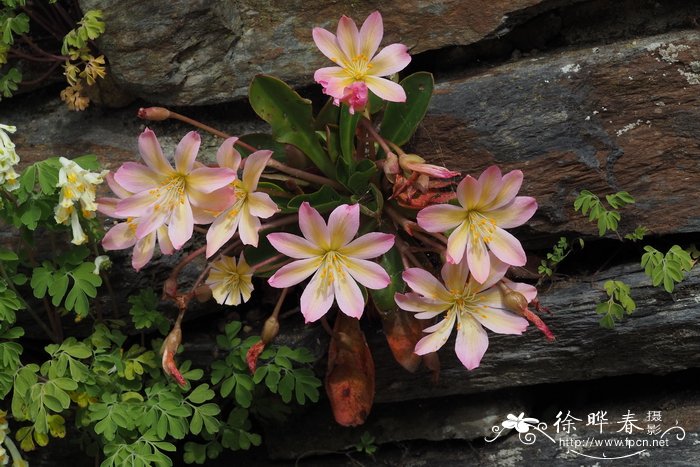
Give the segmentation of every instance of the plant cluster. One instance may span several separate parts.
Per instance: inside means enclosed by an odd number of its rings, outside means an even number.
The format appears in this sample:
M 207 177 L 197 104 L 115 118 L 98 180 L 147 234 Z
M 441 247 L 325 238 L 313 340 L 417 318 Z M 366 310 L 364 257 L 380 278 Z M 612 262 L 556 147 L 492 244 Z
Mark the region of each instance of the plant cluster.
M 642 240 L 649 232 L 645 226 L 637 226 L 634 231 L 621 236 L 618 231 L 618 225 L 621 219 L 620 208 L 635 203 L 635 199 L 628 193 L 624 191 L 604 196 L 610 209 L 605 207 L 599 197 L 587 190 L 581 190 L 574 203 L 574 210 L 588 216 L 589 220 L 596 223 L 601 237 L 609 231 L 613 231 L 620 241 L 629 240 L 635 242 Z M 692 245 L 686 249 L 674 244 L 665 254 L 650 245 L 646 245 L 641 260 L 641 266 L 654 287 L 663 285 L 664 290 L 669 293 L 673 292 L 675 286 L 683 280 L 685 272 L 690 271 L 697 261 L 698 255 L 693 256 L 697 251 Z M 601 315 L 600 326 L 610 329 L 614 328 L 616 321 L 622 320 L 624 316 L 633 313 L 637 306 L 630 294 L 631 292 L 629 285 L 617 280 L 609 280 L 604 283 L 604 289 L 609 299 L 596 305 L 596 312 Z M 547 261 L 556 265 L 568 255 L 566 238 L 562 237 L 552 253 L 547 255 Z M 552 276 L 544 260 L 539 270 L 541 275 Z
M 70 110 L 83 110 L 88 107 L 90 100 L 86 93 L 87 89 L 106 75 L 104 56 L 98 54 L 94 41 L 105 31 L 101 10 L 90 10 L 81 15 L 77 2 L 52 0 L 0 0 L 0 24 L 2 35 L 0 39 L 0 94 L 8 99 L 21 87 L 28 88 L 34 87 L 56 76 L 61 66 L 68 86 L 59 94 Z
M 231 136 L 163 108 L 141 109 L 138 116 L 155 121 L 176 118 L 223 137 L 213 165 L 199 161 L 200 135 L 193 131 L 182 138 L 169 161 L 151 128 L 137 138 L 142 162 L 127 162 L 113 172 L 101 170 L 94 157 L 46 159 L 15 173 L 14 145 L 3 131 L 2 219 L 20 232 L 18 246 L 0 253 L 0 299 L 1 397 L 9 396 L 18 445 L 29 451 L 67 433 L 70 420 L 85 451 L 102 459 L 102 465 L 170 465 L 169 453 L 184 439 L 185 461 L 201 463 L 227 449 L 244 449 L 261 443 L 248 416 L 279 416 L 273 402 L 304 404 L 318 399 L 321 383 L 309 367 L 315 359 L 309 351 L 274 345 L 281 325 L 279 315 L 287 296 L 297 298 L 305 322 L 321 322 L 331 335 L 324 386 L 338 424 L 361 425 L 370 412 L 374 396 L 374 362 L 358 320 L 368 313 L 379 313 L 393 356 L 410 372 L 423 363 L 438 376 L 440 363 L 436 354 L 456 328 L 455 355 L 469 371 L 478 367 L 488 347 L 488 331 L 519 336 L 532 321 L 550 340 L 555 337 L 528 305 L 536 303 L 536 287 L 506 278 L 509 268 L 526 264 L 526 254 L 518 239 L 507 230 L 526 224 L 538 207 L 534 198 L 518 195 L 524 176 L 518 169 L 505 173 L 493 165 L 475 178 L 431 163 L 403 149 L 427 111 L 434 83 L 429 73 L 415 73 L 398 82 L 392 78 L 412 60 L 404 44 L 392 44 L 378 50 L 384 33 L 381 15 L 375 11 L 359 29 L 349 17 L 341 17 L 336 34 L 316 27 L 311 34 L 319 50 L 335 64 L 318 70 L 313 76 L 330 98 L 319 112 L 285 83 L 268 75 L 255 76 L 248 95 L 254 111 L 271 126 L 271 134 Z M 234 306 L 247 302 L 261 284 L 257 277 L 279 291 L 274 309 L 257 337 L 242 338 L 240 322 L 229 323 L 216 341 L 223 359 L 214 361 L 207 373 L 175 358 L 182 349 L 184 318 L 193 299 Z M 107 251 L 132 249 L 131 265 L 142 270 L 156 254 L 170 255 L 187 249 L 163 283 L 163 297 L 176 305 L 178 313 L 173 322 L 157 310 L 158 296 L 148 289 L 130 297 L 129 317 L 104 307 L 103 288 L 110 291 Z M 54 342 L 44 348 L 47 358 L 23 357 L 23 330 L 16 316 L 25 310 Z M 180 272 L 200 256 L 208 260 L 195 282 L 184 287 Z M 90 332 L 65 336 L 63 325 L 69 319 L 89 326 Z M 136 331 L 164 336 L 141 341 L 127 334 L 132 325 Z M 97 187 L 106 181 L 114 196 L 97 198 Z M 106 233 L 96 212 L 116 220 Z M 363 439 L 361 450 L 372 453 L 372 439 Z M 46 241 L 60 255 L 44 255 Z M 299 297 L 292 288 L 305 283 Z M 196 240 L 205 245 L 189 248 Z

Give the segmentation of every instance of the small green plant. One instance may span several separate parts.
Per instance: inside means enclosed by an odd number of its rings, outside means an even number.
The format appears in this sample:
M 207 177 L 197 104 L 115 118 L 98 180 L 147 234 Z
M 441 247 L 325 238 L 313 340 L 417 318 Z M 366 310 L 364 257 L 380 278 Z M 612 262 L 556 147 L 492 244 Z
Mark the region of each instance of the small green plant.
M 625 235 L 624 238 L 628 240 L 635 241 L 635 242 L 643 239 L 648 232 L 647 228 L 643 226 L 637 226 L 633 232 Z
M 616 321 L 622 320 L 625 314 L 630 314 L 636 309 L 636 305 L 630 294 L 630 286 L 620 281 L 610 280 L 605 282 L 604 288 L 609 298 L 607 301 L 600 303 L 596 306 L 596 313 L 603 315 L 599 322 L 603 328 L 613 329 Z
M 558 266 L 573 250 L 573 246 L 570 245 L 566 237 L 560 237 L 557 243 L 553 248 L 552 252 L 547 253 L 546 259 L 543 259 L 538 267 L 538 273 L 542 276 L 551 277 Z M 584 248 L 584 240 L 579 237 L 578 242 L 580 248 Z
M 367 455 L 372 456 L 378 451 L 378 447 L 375 443 L 375 437 L 371 435 L 367 430 L 361 436 L 360 440 L 355 446 L 356 451 L 363 453 Z
M 692 258 L 690 253 L 677 245 L 673 245 L 665 255 L 651 246 L 644 247 L 645 252 L 642 257 L 641 261 L 641 265 L 644 269 L 645 273 L 652 281 L 652 285 L 657 286 L 663 284 L 664 289 L 669 293 L 673 292 L 675 285 L 683 280 L 683 272 L 688 272 L 692 268 L 696 261 Z
M 655 287 L 662 285 L 665 291 L 669 293 L 673 292 L 675 285 L 683 280 L 683 273 L 691 270 L 697 260 L 693 258 L 692 253 L 697 250 L 692 245 L 687 251 L 677 245 L 672 246 L 665 255 L 653 247 L 646 245 L 641 260 L 641 265 Z M 605 209 L 599 197 L 584 189 L 574 201 L 574 210 L 589 216 L 589 220 L 597 222 L 600 237 L 604 235 L 608 230 L 612 231 L 622 240 L 617 230 L 621 217 L 618 211 L 622 207 L 635 202 L 634 198 L 628 193 L 623 191 L 604 197 L 612 210 Z M 603 286 L 609 298 L 606 302 L 599 303 L 596 308 L 596 312 L 603 315 L 600 321 L 601 326 L 612 329 L 617 321 L 621 321 L 625 314 L 630 314 L 636 309 L 636 305 L 630 294 L 630 287 L 620 281 L 607 281 Z M 635 242 L 643 239 L 648 232 L 647 228 L 643 226 L 637 226 L 634 231 L 625 235 L 623 239 Z M 558 252 L 556 246 L 554 253 Z M 540 266 L 541 272 L 544 266 Z
M 596 221 L 600 236 L 603 236 L 608 230 L 616 232 L 621 217 L 618 211 L 621 207 L 635 202 L 634 198 L 628 193 L 624 191 L 606 196 L 606 200 L 611 209 L 608 209 L 604 206 L 599 197 L 587 190 L 582 190 L 574 202 L 574 207 L 575 211 L 581 211 L 583 215 L 588 215 L 590 221 Z

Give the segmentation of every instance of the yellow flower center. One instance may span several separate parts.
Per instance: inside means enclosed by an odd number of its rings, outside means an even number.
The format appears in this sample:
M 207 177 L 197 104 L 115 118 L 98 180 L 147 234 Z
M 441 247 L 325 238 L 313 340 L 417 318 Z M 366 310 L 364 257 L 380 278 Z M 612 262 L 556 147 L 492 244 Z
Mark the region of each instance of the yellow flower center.
M 337 277 L 335 276 L 342 276 L 345 260 L 345 255 L 341 254 L 334 250 L 328 250 L 322 257 L 320 276 L 326 286 L 330 286 Z
M 353 57 L 352 57 L 350 61 L 345 63 L 344 67 L 350 76 L 356 81 L 363 81 L 368 74 L 373 65 L 370 63 L 370 58 L 363 54 L 359 54 Z
M 164 209 L 171 212 L 178 204 L 184 204 L 187 200 L 186 196 L 187 178 L 186 174 L 175 173 L 166 179 L 160 187 L 149 191 L 149 192 L 155 199 L 154 210 Z
M 478 303 L 483 299 L 476 293 L 471 291 L 467 283 L 462 291 L 453 289 L 449 291 L 452 297 L 452 303 L 447 316 L 452 312 L 456 312 L 459 316 L 464 317 L 471 314 L 472 315 L 477 314 L 483 318 L 487 318 L 484 313 L 485 306 Z M 459 329 L 459 320 L 457 324 L 457 329 Z
M 472 238 L 478 240 L 483 240 L 486 244 L 492 241 L 496 225 L 495 221 L 491 218 L 485 216 L 478 211 L 472 210 L 467 211 L 466 221 L 469 229 L 469 233 Z

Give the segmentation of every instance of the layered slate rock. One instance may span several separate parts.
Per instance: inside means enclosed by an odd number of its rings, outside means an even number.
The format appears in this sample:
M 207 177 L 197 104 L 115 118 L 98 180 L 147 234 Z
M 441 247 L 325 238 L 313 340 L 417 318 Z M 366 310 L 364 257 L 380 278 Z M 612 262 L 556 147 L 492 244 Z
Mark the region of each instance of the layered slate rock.
M 80 0 L 82 9 L 103 9 L 107 29 L 98 44 L 110 61 L 110 72 L 123 88 L 139 97 L 169 105 L 186 105 L 220 103 L 246 97 L 249 81 L 257 73 L 271 73 L 294 86 L 311 84 L 314 69 L 330 64 L 314 45 L 311 35 L 312 28 L 318 26 L 335 31 L 338 19 L 345 13 L 360 23 L 378 6 L 372 2 L 359 2 L 355 4 L 325 0 L 311 2 L 300 0 L 273 2 L 220 0 L 211 2 L 179 0 L 169 2 L 132 0 L 117 2 L 102 0 Z M 413 54 L 448 46 L 472 44 L 504 28 L 509 15 L 519 12 L 528 17 L 527 9 L 545 2 L 541 0 L 446 0 L 438 2 L 399 1 L 391 0 L 380 5 L 384 16 L 385 44 L 399 41 L 407 45 Z
M 572 210 L 574 198 L 584 188 L 602 196 L 625 189 L 636 198 L 638 204 L 623 211 L 622 230 L 632 231 L 636 225 L 645 225 L 655 234 L 700 232 L 700 213 L 692 199 L 700 183 L 700 35 L 693 30 L 530 58 L 474 72 L 467 77 L 445 80 L 437 85 L 430 109 L 415 138 L 414 147 L 419 154 L 452 168 L 476 175 L 494 162 L 505 170 L 522 169 L 526 177 L 521 194 L 536 196 L 540 208 L 528 225 L 541 235 L 569 232 L 597 233 L 597 227 Z

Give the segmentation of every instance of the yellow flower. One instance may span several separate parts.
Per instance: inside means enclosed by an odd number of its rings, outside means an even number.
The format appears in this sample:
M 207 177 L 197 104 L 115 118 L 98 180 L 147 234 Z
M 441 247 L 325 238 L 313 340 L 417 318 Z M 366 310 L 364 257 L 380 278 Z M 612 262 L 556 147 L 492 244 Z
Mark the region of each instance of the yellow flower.
M 219 260 L 213 263 L 210 273 L 205 283 L 211 288 L 213 296 L 218 303 L 236 306 L 241 303 L 241 297 L 243 302 L 249 301 L 253 288 L 252 281 L 252 271 L 250 267 L 246 262 L 242 253 L 237 264 L 235 258 L 224 256 Z

